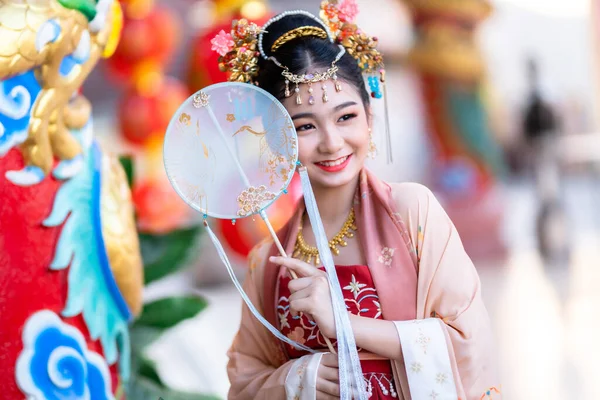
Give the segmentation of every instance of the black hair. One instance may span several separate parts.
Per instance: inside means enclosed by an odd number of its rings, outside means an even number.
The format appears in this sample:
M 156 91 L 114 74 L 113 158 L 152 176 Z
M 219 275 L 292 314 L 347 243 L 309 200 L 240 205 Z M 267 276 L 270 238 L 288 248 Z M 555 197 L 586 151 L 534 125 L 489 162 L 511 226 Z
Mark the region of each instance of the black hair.
M 340 47 L 335 43 L 330 42 L 328 38 L 321 38 L 312 36 L 296 38 L 282 45 L 275 53 L 271 53 L 271 45 L 280 37 L 293 29 L 303 26 L 314 26 L 324 28 L 319 22 L 306 15 L 300 14 L 284 15 L 284 17 L 270 24 L 264 29 L 268 32 L 263 33 L 262 46 L 267 57 L 274 56 L 280 64 L 287 67 L 291 73 L 299 75 L 309 72 L 320 72 L 329 68 L 340 51 Z M 356 89 L 366 109 L 370 103 L 370 97 L 366 89 L 361 70 L 356 61 L 351 55 L 345 52 L 336 64 L 339 69 L 337 73 L 338 78 Z M 282 69 L 271 60 L 266 60 L 259 57 L 259 72 L 256 80 L 259 86 L 280 100 L 285 98 L 285 84 L 283 76 L 281 75 Z

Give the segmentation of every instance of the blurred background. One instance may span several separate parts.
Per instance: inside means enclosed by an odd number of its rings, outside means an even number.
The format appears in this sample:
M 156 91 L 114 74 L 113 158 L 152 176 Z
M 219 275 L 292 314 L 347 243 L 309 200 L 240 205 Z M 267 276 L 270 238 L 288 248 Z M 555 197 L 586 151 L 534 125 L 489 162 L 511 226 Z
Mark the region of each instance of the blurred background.
M 369 166 L 387 181 L 417 181 L 433 189 L 455 223 L 482 279 L 483 295 L 495 329 L 498 362 L 506 399 L 597 399 L 600 374 L 600 290 L 600 111 L 598 82 L 600 26 L 598 0 L 458 0 L 445 2 L 424 0 L 359 0 L 359 27 L 378 38 L 386 63 L 394 163 L 386 164 L 382 101 L 373 101 L 377 123 L 374 137 L 381 153 Z M 92 102 L 97 137 L 107 149 L 126 156 L 134 175 L 133 192 L 147 273 L 144 299 L 149 302 L 174 294 L 188 293 L 202 296 L 207 304 L 199 314 L 173 326 L 159 319 L 153 323 L 162 328 L 159 335 L 152 335 L 144 352 L 158 371 L 150 377 L 177 390 L 225 397 L 227 392 L 226 353 L 238 326 L 242 301 L 194 215 L 172 190 L 162 169 L 162 138 L 168 122 L 181 102 L 201 87 L 224 80 L 209 42 L 220 29 L 228 30 L 232 18 L 240 15 L 261 23 L 280 11 L 299 8 L 318 13 L 319 0 L 126 0 L 124 30 L 117 53 L 94 71 L 84 86 L 84 95 Z M 268 233 L 260 222 L 242 220 L 233 226 L 229 220 L 213 222 L 241 279 L 245 273 L 245 258 L 252 246 Z M 289 196 L 281 198 L 268 212 L 276 228 L 284 224 L 299 193 L 295 182 Z

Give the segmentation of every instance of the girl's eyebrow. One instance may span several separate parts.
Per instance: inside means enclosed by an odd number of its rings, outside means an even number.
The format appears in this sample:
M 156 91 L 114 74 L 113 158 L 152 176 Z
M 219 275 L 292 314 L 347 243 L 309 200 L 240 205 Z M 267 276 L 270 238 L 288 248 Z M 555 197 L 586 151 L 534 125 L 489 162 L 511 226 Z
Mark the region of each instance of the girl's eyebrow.
M 342 103 L 334 107 L 333 111 L 336 112 L 344 108 L 352 106 L 357 104 L 356 102 L 352 101 L 349 101 Z M 315 114 L 314 113 L 306 112 L 307 113 L 302 113 L 296 114 L 292 116 L 292 120 L 304 118 L 314 118 Z

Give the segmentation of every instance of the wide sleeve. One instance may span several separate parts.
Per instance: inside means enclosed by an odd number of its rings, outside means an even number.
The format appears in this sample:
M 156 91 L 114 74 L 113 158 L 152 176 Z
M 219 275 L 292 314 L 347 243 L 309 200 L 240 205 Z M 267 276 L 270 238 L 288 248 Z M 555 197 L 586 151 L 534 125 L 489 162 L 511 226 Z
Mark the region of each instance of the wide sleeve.
M 228 352 L 229 361 L 227 367 L 227 371 L 231 386 L 227 398 L 231 400 L 274 399 L 314 399 L 316 392 L 316 375 L 320 362 L 321 354 L 310 355 L 294 360 L 286 361 L 287 357 L 283 353 L 280 343 L 254 316 L 244 302 L 240 327 Z M 263 275 L 266 261 L 272 242 L 265 241 L 252 250 L 249 256 L 249 271 L 243 286 L 246 293 L 259 312 L 263 313 L 262 290 Z
M 229 361 L 227 367 L 227 371 L 231 386 L 228 395 L 228 399 L 237 400 L 285 398 L 285 380 L 293 362 L 283 363 L 284 358 L 280 347 L 270 333 L 253 315 L 247 306 L 243 303 L 240 327 L 228 352 Z M 270 245 L 265 242 L 253 249 L 249 256 L 249 269 L 243 287 L 250 300 L 259 311 L 263 314 L 263 308 L 261 292 L 262 286 L 262 275 Z
M 489 317 L 481 296 L 481 285 L 476 269 L 466 252 L 452 222 L 430 190 L 419 184 L 403 184 L 393 189 L 400 213 L 406 224 L 417 255 L 419 275 L 418 279 L 417 318 L 422 320 L 421 326 L 397 324 L 405 356 L 406 370 L 410 382 L 411 374 L 418 374 L 420 365 L 407 361 L 406 335 L 414 335 L 412 342 L 414 355 L 426 350 L 429 345 L 434 348 L 432 339 L 436 336 L 445 342 L 447 352 L 440 354 L 440 360 L 447 360 L 452 371 L 458 399 L 500 399 L 500 386 L 496 376 L 494 343 Z M 444 373 L 438 373 L 430 391 L 435 392 L 435 385 L 444 385 Z M 433 334 L 427 335 L 427 330 Z

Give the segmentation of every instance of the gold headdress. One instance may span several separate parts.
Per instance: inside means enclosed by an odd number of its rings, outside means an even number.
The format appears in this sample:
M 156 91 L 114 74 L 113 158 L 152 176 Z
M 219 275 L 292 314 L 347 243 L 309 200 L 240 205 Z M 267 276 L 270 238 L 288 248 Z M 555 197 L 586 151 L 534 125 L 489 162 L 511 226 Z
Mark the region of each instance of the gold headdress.
M 303 26 L 291 30 L 278 38 L 271 47 L 271 51 L 272 53 L 276 52 L 279 48 L 288 42 L 297 38 L 304 37 L 318 37 L 324 39 L 328 38 L 327 32 L 319 27 L 309 26 Z
M 249 83 L 252 82 L 258 71 L 257 61 L 260 54 L 257 50 L 257 38 L 261 30 L 256 24 L 250 23 L 245 19 L 233 20 L 231 34 L 221 30 L 217 36 L 211 40 L 212 50 L 217 51 L 221 56 L 219 59 L 219 69 L 224 72 L 229 72 L 229 81 L 245 82 Z
M 346 51 L 355 59 L 358 65 L 366 75 L 372 98 L 384 98 L 387 142 L 388 146 L 388 162 L 391 162 L 391 153 L 384 64 L 382 55 L 377 49 L 378 39 L 367 35 L 358 28 L 354 21 L 358 13 L 357 0 L 326 0 L 321 3 L 320 19 L 305 11 L 299 10 L 284 12 L 269 20 L 262 28 L 244 19 L 233 21 L 231 33 L 222 31 L 211 41 L 212 49 L 220 53 L 219 64 L 220 69 L 229 73 L 229 81 L 247 82 L 252 83 L 258 72 L 258 57 L 272 61 L 283 70 L 282 75 L 285 80 L 285 97 L 291 97 L 290 83 L 295 84 L 296 104 L 303 104 L 299 84 L 308 84 L 308 104 L 315 104 L 312 85 L 321 82 L 322 101 L 327 102 L 328 98 L 326 81 L 332 80 L 336 91 L 341 91 L 342 87 L 337 77 L 338 68 L 336 64 Z M 291 73 L 288 68 L 280 63 L 274 55 L 286 43 L 301 37 L 318 37 L 339 45 L 340 51 L 326 71 L 309 73 L 298 75 Z M 267 31 L 269 25 L 289 15 L 304 15 L 314 20 L 318 25 L 307 25 L 295 28 L 285 33 L 275 40 L 270 49 L 271 56 L 265 53 L 262 42 L 263 33 Z

